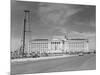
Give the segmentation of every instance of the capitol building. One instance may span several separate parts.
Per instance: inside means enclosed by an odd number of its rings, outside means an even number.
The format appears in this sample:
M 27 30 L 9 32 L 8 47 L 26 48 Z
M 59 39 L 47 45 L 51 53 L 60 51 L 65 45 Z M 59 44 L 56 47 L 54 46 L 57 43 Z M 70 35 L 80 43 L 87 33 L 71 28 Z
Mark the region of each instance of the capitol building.
M 89 52 L 88 45 L 88 39 L 84 39 L 78 38 L 74 39 L 76 38 L 72 39 L 74 38 L 70 39 L 67 39 L 65 35 L 63 38 L 59 38 L 55 37 L 50 40 L 51 39 L 34 39 L 31 41 L 31 45 L 30 52 L 34 52 L 45 53 L 63 53 L 70 52 L 68 53 L 73 52 Z

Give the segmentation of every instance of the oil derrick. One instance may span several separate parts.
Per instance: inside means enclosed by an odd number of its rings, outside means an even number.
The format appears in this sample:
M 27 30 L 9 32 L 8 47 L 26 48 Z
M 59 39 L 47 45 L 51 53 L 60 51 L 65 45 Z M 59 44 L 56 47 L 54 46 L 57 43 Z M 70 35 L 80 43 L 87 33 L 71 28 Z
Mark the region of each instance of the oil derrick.
M 22 53 L 22 57 L 26 56 L 25 55 L 26 42 L 26 34 L 29 34 L 28 36 L 29 38 L 28 39 L 29 41 L 31 36 L 30 25 L 30 11 L 28 10 L 24 10 L 24 21 L 23 34 L 23 45 L 22 50 L 23 48 Z M 27 33 L 27 32 L 28 32 L 29 33 Z

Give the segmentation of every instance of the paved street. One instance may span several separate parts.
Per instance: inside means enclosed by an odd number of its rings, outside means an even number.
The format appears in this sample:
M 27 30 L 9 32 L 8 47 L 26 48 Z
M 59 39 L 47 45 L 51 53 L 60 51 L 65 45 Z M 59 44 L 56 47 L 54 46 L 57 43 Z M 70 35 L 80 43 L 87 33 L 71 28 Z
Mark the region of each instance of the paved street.
M 57 72 L 66 71 L 70 71 L 85 70 L 95 70 L 96 68 L 96 55 L 92 54 L 91 55 L 79 56 L 68 57 L 64 58 L 54 59 L 43 60 L 35 61 L 29 61 L 25 62 L 13 63 L 11 65 L 11 71 L 12 75 L 19 74 L 26 74 L 37 73 L 52 72 Z

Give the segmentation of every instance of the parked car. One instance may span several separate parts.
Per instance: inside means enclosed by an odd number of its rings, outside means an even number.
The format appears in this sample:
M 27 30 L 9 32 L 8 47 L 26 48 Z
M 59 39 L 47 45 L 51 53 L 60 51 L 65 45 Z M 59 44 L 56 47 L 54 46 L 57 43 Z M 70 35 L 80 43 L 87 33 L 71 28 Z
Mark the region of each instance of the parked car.
M 32 56 L 30 57 L 37 58 L 35 57 L 40 57 L 37 53 L 33 52 L 29 54 Z
M 80 56 L 81 56 L 85 55 L 82 53 L 77 54 Z

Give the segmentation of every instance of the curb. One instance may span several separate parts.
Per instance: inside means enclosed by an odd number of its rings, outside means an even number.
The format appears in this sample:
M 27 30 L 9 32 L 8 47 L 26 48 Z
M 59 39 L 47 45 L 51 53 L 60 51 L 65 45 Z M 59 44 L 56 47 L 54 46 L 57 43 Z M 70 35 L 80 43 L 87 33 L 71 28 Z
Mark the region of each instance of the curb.
M 11 63 L 18 62 L 19 62 L 32 61 L 45 60 L 50 59 L 63 58 L 67 57 L 78 56 L 76 55 L 65 55 L 61 56 L 57 56 L 47 57 L 33 58 L 29 58 L 17 59 L 13 59 L 12 58 Z

